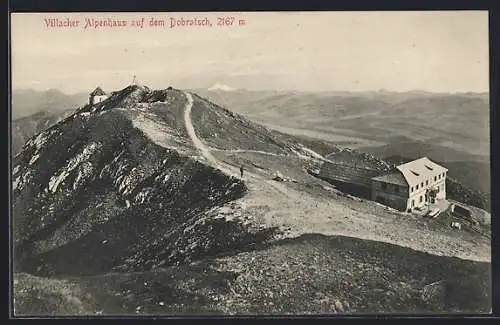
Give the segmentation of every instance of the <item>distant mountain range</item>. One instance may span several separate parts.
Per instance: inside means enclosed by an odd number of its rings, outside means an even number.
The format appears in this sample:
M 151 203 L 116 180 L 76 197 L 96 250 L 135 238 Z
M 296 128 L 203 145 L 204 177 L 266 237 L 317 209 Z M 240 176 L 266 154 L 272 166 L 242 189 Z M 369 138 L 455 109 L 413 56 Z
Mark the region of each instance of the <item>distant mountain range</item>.
M 490 192 L 490 170 L 489 93 L 432 93 L 420 90 L 405 92 L 393 92 L 382 89 L 378 91 L 364 92 L 333 91 L 316 93 L 292 91 L 251 91 L 239 89 L 234 91 L 224 91 L 197 89 L 198 93 L 220 105 L 227 107 L 271 128 L 295 134 L 312 134 L 327 141 L 331 141 L 342 146 L 352 147 L 383 159 L 390 159 L 397 156 L 411 159 L 426 156 L 435 161 L 446 165 L 450 170 L 450 176 L 462 182 L 472 189 L 482 192 L 487 197 Z
M 250 91 L 246 90 L 226 91 L 218 91 L 203 89 L 193 90 L 218 104 L 245 115 L 258 122 L 270 126 L 285 127 L 299 130 L 320 132 L 325 134 L 325 139 L 331 141 L 345 137 L 357 138 L 361 144 L 370 141 L 387 144 L 400 137 L 447 147 L 474 155 L 489 155 L 489 93 L 462 93 L 458 94 L 432 93 L 423 91 L 401 92 L 392 92 L 383 90 L 368 92 L 355 92 L 337 91 L 316 93 L 292 91 Z

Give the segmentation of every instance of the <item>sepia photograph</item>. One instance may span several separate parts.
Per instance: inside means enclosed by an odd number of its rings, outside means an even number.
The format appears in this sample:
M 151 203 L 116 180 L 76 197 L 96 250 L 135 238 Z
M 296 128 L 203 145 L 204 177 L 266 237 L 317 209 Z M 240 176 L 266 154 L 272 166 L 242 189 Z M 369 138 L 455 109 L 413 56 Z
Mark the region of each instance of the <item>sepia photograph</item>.
M 174 316 L 331 315 L 490 314 L 492 310 L 489 40 L 488 11 L 292 11 L 288 12 L 58 12 L 10 14 L 11 129 L 11 304 L 13 317 L 98 316 Z

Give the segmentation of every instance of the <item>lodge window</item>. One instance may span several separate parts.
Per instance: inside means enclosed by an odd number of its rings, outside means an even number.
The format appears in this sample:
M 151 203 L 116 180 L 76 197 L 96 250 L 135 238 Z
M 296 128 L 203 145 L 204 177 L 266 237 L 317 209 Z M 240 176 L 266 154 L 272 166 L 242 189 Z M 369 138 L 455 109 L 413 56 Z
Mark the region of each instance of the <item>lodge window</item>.
M 426 187 L 428 185 L 429 181 L 427 179 L 426 182 Z
M 438 179 L 441 179 L 441 173 L 438 177 Z
M 414 187 L 411 187 L 410 192 L 413 192 L 414 191 Z
M 437 181 L 437 176 L 435 176 L 434 179 L 434 181 Z
M 421 185 L 422 188 L 424 186 L 424 182 L 422 182 Z
M 416 186 L 416 190 L 418 190 L 419 189 L 419 185 L 417 184 Z
M 420 197 L 420 204 L 423 200 L 423 198 L 421 194 Z

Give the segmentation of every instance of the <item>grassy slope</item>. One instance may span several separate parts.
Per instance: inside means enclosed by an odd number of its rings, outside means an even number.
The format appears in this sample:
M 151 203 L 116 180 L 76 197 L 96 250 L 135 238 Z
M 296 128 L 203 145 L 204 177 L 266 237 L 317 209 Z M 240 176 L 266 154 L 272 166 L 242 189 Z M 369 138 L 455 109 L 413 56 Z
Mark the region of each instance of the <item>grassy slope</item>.
M 312 93 L 290 92 L 274 93 L 257 92 L 252 96 L 246 91 L 232 92 L 206 92 L 199 92 L 216 103 L 230 108 L 235 111 L 267 124 L 298 129 L 314 130 L 318 132 L 332 133 L 367 140 L 390 141 L 393 137 L 406 136 L 414 140 L 431 141 L 440 145 L 472 154 L 487 155 L 489 151 L 489 106 L 487 94 L 436 94 L 421 92 L 395 93 L 387 92 L 347 93 Z
M 356 147 L 361 151 L 371 153 L 383 158 L 397 155 L 412 159 L 422 156 L 426 156 L 449 167 L 451 176 L 462 184 L 452 184 L 454 198 L 489 210 L 490 176 L 489 149 L 489 115 L 487 94 L 432 94 L 423 92 L 393 93 L 388 92 L 339 94 L 333 93 L 270 93 L 258 92 L 253 98 L 245 90 L 235 92 L 204 92 L 208 97 L 272 128 L 274 124 L 278 129 L 295 134 L 307 134 L 313 137 L 330 140 L 340 145 Z M 477 191 L 482 193 L 471 193 Z

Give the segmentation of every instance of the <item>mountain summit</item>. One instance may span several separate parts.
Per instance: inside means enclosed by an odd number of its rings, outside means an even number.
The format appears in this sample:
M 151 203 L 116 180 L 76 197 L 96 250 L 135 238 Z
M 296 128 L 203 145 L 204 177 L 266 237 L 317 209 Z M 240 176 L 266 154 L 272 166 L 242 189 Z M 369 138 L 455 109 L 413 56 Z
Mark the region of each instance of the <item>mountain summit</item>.
M 280 155 L 291 154 L 299 144 L 292 139 L 274 133 L 196 95 L 176 89 L 156 90 L 134 85 L 113 93 L 105 100 L 93 105 L 85 105 L 63 120 L 28 140 L 13 162 L 14 226 L 17 268 L 36 274 L 64 274 L 97 273 L 114 270 L 146 269 L 179 262 L 199 256 L 244 246 L 251 242 L 265 241 L 273 230 L 253 230 L 239 221 L 222 222 L 208 217 L 212 210 L 243 196 L 247 190 L 245 183 L 237 177 L 238 161 L 232 165 L 221 162 L 209 152 L 215 150 L 244 150 Z M 206 232 L 207 228 L 222 227 L 216 232 Z M 227 236 L 233 240 L 216 241 Z M 183 236 L 186 230 L 190 228 L 188 237 Z
M 115 92 L 99 103 L 81 107 L 69 116 L 29 139 L 12 162 L 14 257 L 14 284 L 16 313 L 39 314 L 103 314 L 269 313 L 401 312 L 411 310 L 490 310 L 487 289 L 490 256 L 489 241 L 477 235 L 470 241 L 470 233 L 422 227 L 420 220 L 385 208 L 373 202 L 356 198 L 308 173 L 326 160 L 325 154 L 341 150 L 331 143 L 283 134 L 266 128 L 191 92 L 170 88 L 158 91 L 134 85 Z M 420 293 L 429 285 L 437 286 L 447 297 L 436 301 Z M 476 261 L 467 261 L 446 256 L 456 256 Z

